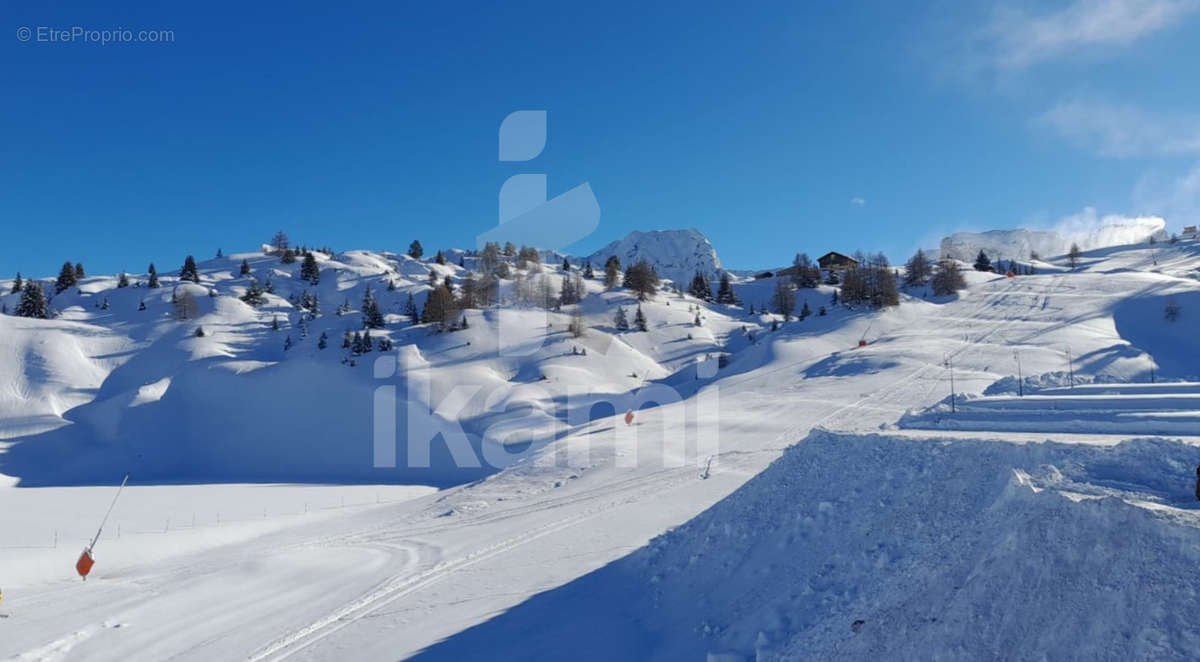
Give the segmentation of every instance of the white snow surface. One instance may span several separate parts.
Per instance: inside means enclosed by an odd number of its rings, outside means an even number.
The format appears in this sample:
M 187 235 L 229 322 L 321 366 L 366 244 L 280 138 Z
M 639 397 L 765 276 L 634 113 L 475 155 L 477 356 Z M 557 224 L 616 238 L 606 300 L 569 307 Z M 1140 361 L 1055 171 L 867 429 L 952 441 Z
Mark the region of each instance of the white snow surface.
M 1083 251 L 1145 242 L 1151 237 L 1166 239 L 1165 220 L 1158 217 L 1134 217 L 1112 216 L 1097 218 L 1093 210 L 1085 210 L 1083 215 L 1069 219 L 1053 230 L 1032 230 L 1028 229 L 994 230 L 983 232 L 958 232 L 942 239 L 939 254 L 972 263 L 981 250 L 993 259 L 1028 261 L 1034 252 L 1043 257 L 1062 255 L 1068 252 L 1073 242 Z
M 429 271 L 460 284 L 462 268 L 362 250 L 322 258 L 321 310 L 302 340 L 290 296 L 306 289 L 292 265 L 255 253 L 202 262 L 193 320 L 172 318 L 170 273 L 161 290 L 115 289 L 115 277 L 95 277 L 55 298 L 56 320 L 27 320 L 0 315 L 0 475 L 0 588 L 0 660 L 638 659 L 674 660 L 919 659 L 1193 660 L 1200 644 L 1195 583 L 1200 526 L 1193 489 L 1200 449 L 1194 426 L 1200 367 L 1200 243 L 1185 241 L 1094 249 L 1074 269 L 1050 255 L 1032 277 L 968 272 L 968 289 L 941 299 L 914 287 L 896 309 L 833 308 L 830 287 L 796 292 L 814 316 L 770 330 L 777 317 L 662 293 L 641 304 L 650 322 L 647 333 L 612 328 L 615 307 L 638 305 L 627 293 L 589 281 L 582 311 L 589 330 L 577 340 L 565 332 L 570 313 L 512 307 L 468 312 L 470 329 L 443 334 L 402 320 L 398 311 L 410 291 L 423 304 Z M 481 387 L 459 413 L 474 449 L 510 452 L 503 468 L 460 470 L 439 457 L 428 470 L 375 469 L 370 462 L 371 399 L 379 384 L 428 383 L 434 402 L 460 384 Z M 405 366 L 394 380 L 375 378 L 373 357 L 344 366 L 341 333 L 360 324 L 358 302 L 369 285 L 380 299 Z M 98 564 L 86 583 L 70 567 L 127 469 L 134 477 L 97 549 Z M 236 300 L 248 281 L 236 273 L 242 258 L 277 291 L 257 310 Z M 758 309 L 776 288 L 772 278 L 734 284 L 738 296 Z M 559 407 L 569 388 L 585 384 L 593 391 L 574 414 Z M 1169 301 L 1182 309 L 1175 323 L 1163 319 Z M 561 281 L 555 264 L 532 275 Z M 313 346 L 322 329 L 329 332 L 329 349 Z M 947 412 L 952 365 L 956 411 Z M 353 311 L 339 318 L 333 310 L 346 298 Z

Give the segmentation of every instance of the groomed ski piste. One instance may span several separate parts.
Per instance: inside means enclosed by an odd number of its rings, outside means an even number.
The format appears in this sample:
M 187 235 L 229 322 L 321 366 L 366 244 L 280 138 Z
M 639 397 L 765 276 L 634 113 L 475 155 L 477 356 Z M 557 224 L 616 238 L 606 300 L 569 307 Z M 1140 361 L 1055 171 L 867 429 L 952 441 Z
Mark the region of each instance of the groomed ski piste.
M 0 316 L 6 338 L 5 442 L 0 469 L 15 485 L 0 489 L 1 573 L 0 658 L 21 660 L 636 659 L 676 660 L 907 659 L 1194 659 L 1200 643 L 1194 575 L 1200 558 L 1200 519 L 1193 491 L 1200 439 L 1193 433 L 1200 371 L 1200 244 L 1189 241 L 1097 249 L 1072 270 L 1064 257 L 1047 258 L 1032 276 L 966 272 L 968 289 L 940 300 L 917 288 L 885 311 L 830 306 L 828 286 L 796 294 L 830 313 L 770 329 L 773 318 L 663 293 L 644 303 L 649 332 L 618 332 L 609 321 L 615 305 L 635 306 L 628 293 L 588 283 L 586 336 L 564 335 L 567 314 L 530 312 L 521 334 L 539 348 L 519 359 L 498 356 L 488 312 L 470 311 L 470 330 L 441 334 L 389 323 L 390 337 L 431 364 L 431 380 L 505 384 L 525 422 L 559 429 L 503 469 L 464 479 L 445 468 L 423 474 L 371 475 L 368 447 L 349 459 L 335 452 L 337 440 L 363 439 L 369 415 L 329 415 L 371 395 L 371 361 L 346 367 L 301 343 L 302 354 L 284 356 L 267 324 L 286 313 L 289 275 L 276 274 L 277 301 L 248 312 L 225 296 L 196 298 L 216 333 L 193 341 L 168 321 L 138 322 L 136 297 L 121 303 L 121 320 L 101 321 L 87 299 L 50 322 Z M 419 296 L 430 268 L 458 278 L 457 268 L 362 252 L 322 267 L 323 304 L 331 308 L 373 281 L 378 296 Z M 569 375 L 586 375 L 609 398 L 667 384 L 683 399 L 638 409 L 634 426 L 625 427 L 616 406 L 581 422 L 559 420 L 552 405 Z M 130 463 L 142 465 L 97 549 L 97 567 L 84 583 L 70 569 Z M 257 422 L 236 439 L 215 413 L 249 394 Z M 238 256 L 200 264 L 206 280 L 235 295 Z M 758 308 L 775 288 L 770 278 L 737 283 L 738 295 Z M 309 326 L 307 343 L 325 327 L 338 339 L 344 323 L 328 313 Z M 467 432 L 475 436 L 493 412 L 466 407 Z M 95 280 L 93 296 L 135 297 Z M 1168 300 L 1182 311 L 1174 323 L 1163 319 Z M 267 460 L 288 450 L 283 471 Z M 187 409 L 189 426 L 167 425 Z M 702 359 L 728 353 L 720 369 Z M 636 429 L 635 459 L 625 435 Z

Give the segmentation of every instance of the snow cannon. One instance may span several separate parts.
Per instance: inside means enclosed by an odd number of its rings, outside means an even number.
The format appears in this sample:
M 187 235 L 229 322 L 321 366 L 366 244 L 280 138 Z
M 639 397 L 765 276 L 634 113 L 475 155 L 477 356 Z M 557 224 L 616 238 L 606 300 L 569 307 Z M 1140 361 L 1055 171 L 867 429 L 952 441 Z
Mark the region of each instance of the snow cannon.
M 868 346 L 868 341 L 865 339 L 860 339 L 858 342 L 858 347 L 864 347 Z
M 634 414 L 632 410 L 628 410 L 624 417 L 624 421 L 627 426 L 632 424 L 634 420 Z
M 1005 277 L 1011 279 L 1015 277 L 1015 273 L 1011 270 L 1008 270 Z
M 90 572 L 95 563 L 95 561 L 90 548 L 85 548 L 76 563 L 75 568 L 80 577 L 85 580 Z

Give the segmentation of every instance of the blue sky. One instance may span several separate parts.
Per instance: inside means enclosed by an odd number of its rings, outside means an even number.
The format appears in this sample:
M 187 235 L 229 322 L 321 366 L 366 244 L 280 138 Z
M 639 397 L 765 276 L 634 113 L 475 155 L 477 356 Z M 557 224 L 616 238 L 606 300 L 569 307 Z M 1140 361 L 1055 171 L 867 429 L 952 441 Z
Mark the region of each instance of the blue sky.
M 2 274 L 50 275 L 66 259 L 83 261 L 91 272 L 176 268 L 185 256 L 251 250 L 280 228 L 310 245 L 400 250 L 416 237 L 428 248 L 473 245 L 476 235 L 496 225 L 498 188 L 513 173 L 547 172 L 551 196 L 589 181 L 603 213 L 598 230 L 573 248 L 586 253 L 633 230 L 696 227 L 708 235 L 729 268 L 786 264 L 797 251 L 883 250 L 897 260 L 953 230 L 1055 225 L 1064 219 L 1110 215 L 1164 214 L 1172 228 L 1195 222 L 1200 200 L 1200 98 L 1193 70 L 1200 52 L 1200 4 L 1192 0 L 1077 0 L 1062 3 L 852 2 L 713 4 L 513 3 L 486 8 L 473 3 L 296 3 L 286 10 L 245 2 L 105 8 L 73 3 L 7 2 L 0 118 L 7 130 L 0 146 L 0 221 L 7 230 L 0 252 Z M 497 132 L 502 118 L 517 109 L 547 109 L 550 132 L 545 152 L 529 163 L 498 163 Z M 172 29 L 172 44 L 20 41 L 20 27 Z

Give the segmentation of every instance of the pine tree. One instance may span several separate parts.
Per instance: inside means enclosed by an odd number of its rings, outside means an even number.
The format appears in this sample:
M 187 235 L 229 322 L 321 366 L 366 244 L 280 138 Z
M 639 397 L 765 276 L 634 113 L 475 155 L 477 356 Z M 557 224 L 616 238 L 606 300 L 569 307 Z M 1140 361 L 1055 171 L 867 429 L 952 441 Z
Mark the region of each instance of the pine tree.
M 190 254 L 185 259 L 184 264 L 180 271 L 180 280 L 185 281 L 190 281 L 198 284 L 200 281 L 195 260 Z
M 695 314 L 693 322 L 693 326 L 698 327 L 702 326 L 702 322 L 700 314 L 698 309 Z
M 440 249 L 436 254 L 435 258 L 435 262 L 440 265 L 445 265 L 445 259 L 443 254 Z
M 300 271 L 301 279 L 305 280 L 315 285 L 319 283 L 319 267 L 313 253 L 309 252 L 305 254 Z
M 933 293 L 937 296 L 944 296 L 952 294 L 966 287 L 965 279 L 959 269 L 957 262 L 948 258 L 944 258 L 939 262 L 937 270 L 932 280 Z
M 629 322 L 623 307 L 618 307 L 614 317 L 614 326 L 619 331 L 627 331 L 629 328 Z
M 732 288 L 729 274 L 723 272 L 720 279 L 716 301 L 720 304 L 731 305 L 738 305 L 738 300 Z
M 293 249 L 289 248 L 284 250 L 281 258 L 281 262 L 285 264 L 291 264 L 296 262 L 296 253 Z
M 279 320 L 277 316 L 274 316 L 272 322 L 272 330 L 278 331 L 281 327 L 280 328 Z
M 319 350 L 324 350 L 327 346 L 327 334 L 324 332 L 322 332 L 318 340 L 317 346 Z
M 564 256 L 561 268 L 562 272 L 569 272 L 571 268 L 568 258 Z
M 55 293 L 57 294 L 77 284 L 77 279 L 74 266 L 69 262 L 65 262 L 55 283 Z
M 76 280 L 82 280 L 85 276 L 85 272 L 82 263 L 76 263 L 74 268 Z
M 605 272 L 604 285 L 606 289 L 612 289 L 616 287 L 618 282 L 618 278 L 621 272 L 621 265 L 619 259 L 614 255 L 606 259 L 605 268 Z
M 342 348 L 347 349 L 352 348 L 352 338 L 351 333 L 348 329 L 344 332 Z
M 205 337 L 205 331 L 204 331 L 202 326 L 197 326 L 196 331 L 195 329 L 194 336 L 197 337 Z
M 363 327 L 367 329 L 376 328 L 383 328 L 385 324 L 383 316 L 378 304 L 374 297 L 371 289 L 367 287 L 361 307 L 361 311 L 363 315 Z
M 146 309 L 145 301 L 143 300 L 139 302 L 138 311 L 145 311 Z
M 408 295 L 404 310 L 404 314 L 410 319 L 413 324 L 416 324 L 420 323 L 420 319 L 414 299 L 411 293 Z
M 585 328 L 582 313 L 579 306 L 576 306 L 571 314 L 571 319 L 568 325 L 568 332 L 575 338 L 581 338 L 585 333 Z
M 272 294 L 275 292 L 272 279 L 268 277 L 264 286 L 263 285 L 263 290 L 265 293 Z
M 108 310 L 110 307 L 110 303 L 109 299 L 106 295 L 102 301 L 99 307 L 102 310 Z
M 484 247 L 479 256 L 478 264 L 484 275 L 491 275 L 497 272 L 502 263 L 501 252 L 498 244 L 494 242 L 486 242 Z
M 11 293 L 17 293 L 22 291 L 24 284 L 21 274 L 17 271 L 16 277 L 14 281 L 11 289 Z
M 30 280 L 25 282 L 19 304 L 15 312 L 16 316 L 43 319 L 49 318 L 48 304 L 43 290 L 40 284 L 35 281 Z
M 290 335 L 285 338 L 283 349 L 285 351 L 289 351 L 293 344 L 293 343 L 291 338 Z
M 216 253 L 216 258 L 222 258 L 224 257 L 222 249 L 219 247 Z
M 583 273 L 583 277 L 590 280 L 594 278 L 594 274 L 593 267 L 589 261 L 585 266 Z
M 160 285 L 156 269 L 153 263 L 151 263 L 148 268 L 148 281 L 147 286 L 150 288 L 159 288 Z
M 361 341 L 361 353 L 369 353 L 373 351 L 374 347 L 374 342 L 370 334 L 370 329 L 364 331 Z
M 808 317 L 812 314 L 812 312 L 806 299 L 802 306 L 801 310 L 799 314 L 799 319 L 802 321 Z
M 410 245 L 408 251 L 408 255 L 414 259 L 420 259 L 424 254 L 422 245 L 418 240 L 414 240 Z
M 992 271 L 991 260 L 981 248 L 974 264 L 974 269 L 983 272 L 988 272 Z
M 239 272 L 241 276 L 247 276 L 251 274 L 251 269 L 246 258 L 241 263 Z
M 503 250 L 503 255 L 507 257 L 515 257 L 517 253 L 517 250 L 514 244 L 510 241 L 505 243 Z
M 640 304 L 639 303 L 634 320 L 634 324 L 638 331 L 648 331 L 647 321 Z
M 245 293 L 240 299 L 244 302 L 252 306 L 258 306 L 264 303 L 265 299 L 263 291 L 259 286 L 256 280 L 251 279 Z
M 711 301 L 713 297 L 711 286 L 707 276 L 699 271 L 696 271 L 688 290 L 689 294 L 704 301 Z
M 460 328 L 465 329 L 469 328 L 469 325 L 467 315 L 464 313 L 462 316 L 460 323 Z
M 911 287 L 923 285 L 928 281 L 932 274 L 932 266 L 922 250 L 918 249 L 906 264 L 905 285 Z
M 646 261 L 642 260 L 627 269 L 624 276 L 624 286 L 635 292 L 639 301 L 645 301 L 649 297 L 654 295 L 657 291 L 659 280 L 657 273 Z
M 1078 265 L 1082 253 L 1079 247 L 1076 243 L 1073 242 L 1068 253 L 1068 257 L 1069 263 L 1072 269 L 1075 269 Z
M 118 279 L 117 288 L 125 288 L 129 286 L 129 281 L 126 272 L 121 272 Z

